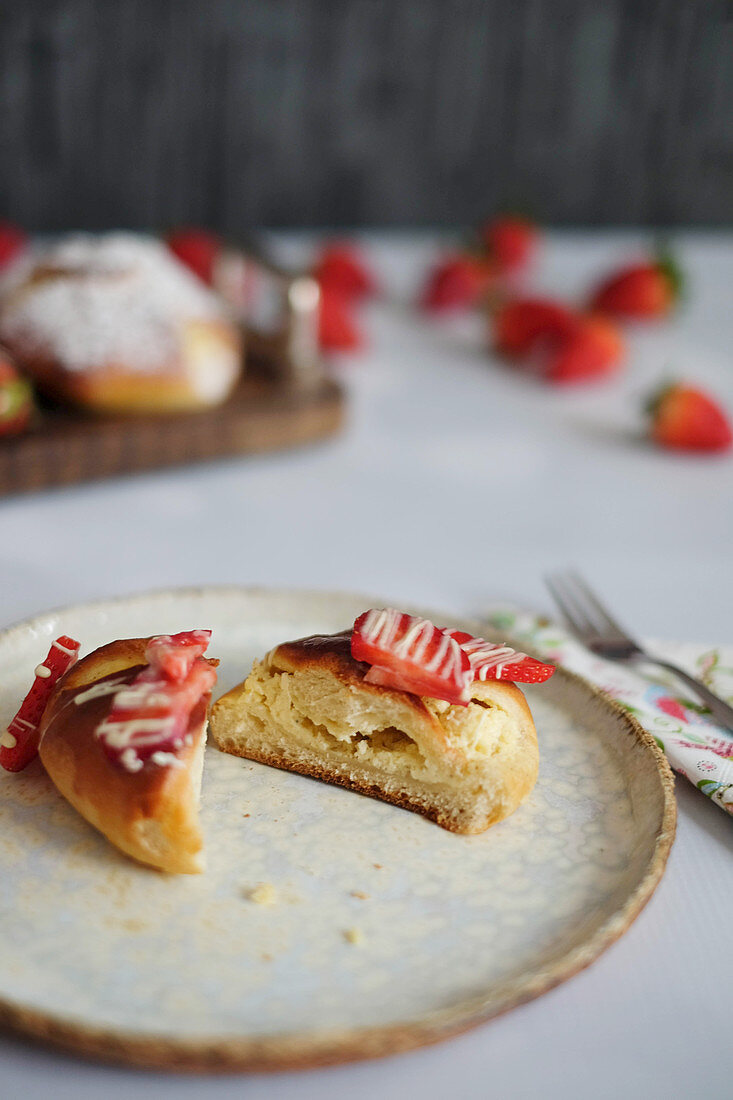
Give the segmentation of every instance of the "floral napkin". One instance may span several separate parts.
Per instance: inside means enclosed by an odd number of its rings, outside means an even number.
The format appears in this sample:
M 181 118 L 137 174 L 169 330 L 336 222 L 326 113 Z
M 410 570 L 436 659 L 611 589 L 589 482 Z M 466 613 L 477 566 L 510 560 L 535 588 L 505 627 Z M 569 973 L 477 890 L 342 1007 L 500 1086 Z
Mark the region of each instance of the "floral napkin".
M 487 620 L 498 634 L 504 634 L 537 653 L 587 678 L 617 700 L 650 732 L 665 753 L 671 766 L 728 813 L 733 815 L 733 736 L 728 736 L 708 718 L 707 709 L 665 670 L 609 662 L 587 651 L 559 626 L 530 613 L 511 608 L 497 607 L 488 611 Z M 687 669 L 724 699 L 733 702 L 733 658 L 730 652 L 700 647 L 692 654 L 693 664 L 689 660 L 690 647 L 685 647 Z M 657 647 L 659 654 L 681 663 L 671 651 Z

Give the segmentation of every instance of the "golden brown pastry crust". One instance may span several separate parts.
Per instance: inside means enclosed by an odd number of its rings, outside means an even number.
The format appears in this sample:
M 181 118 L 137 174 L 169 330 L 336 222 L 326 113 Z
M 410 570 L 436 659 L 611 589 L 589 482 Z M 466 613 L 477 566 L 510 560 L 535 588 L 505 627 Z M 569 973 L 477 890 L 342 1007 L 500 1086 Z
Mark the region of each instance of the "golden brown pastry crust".
M 330 782 L 420 813 L 451 831 L 473 833 L 482 831 L 512 813 L 529 794 L 536 782 L 539 756 L 534 722 L 524 695 L 515 684 L 503 681 L 476 681 L 472 687 L 472 705 L 466 709 L 364 682 L 367 666 L 351 657 L 349 630 L 339 634 L 309 637 L 281 644 L 254 666 L 249 678 L 219 699 L 211 711 L 212 740 L 224 751 Z M 437 779 L 419 780 L 403 772 L 392 777 L 370 775 L 357 758 L 351 766 L 329 758 L 329 751 L 292 751 L 281 716 L 274 720 L 261 700 L 283 674 L 306 685 L 300 695 L 308 696 L 308 681 L 314 681 L 314 698 L 332 689 L 339 692 L 339 705 L 348 708 L 350 699 L 362 710 L 366 698 L 372 714 L 382 715 L 381 728 L 404 732 L 418 746 L 430 772 L 445 779 L 446 791 L 439 790 Z M 502 732 L 492 752 L 482 759 L 461 739 L 462 725 L 476 720 L 476 707 L 501 716 Z M 312 726 L 326 725 L 324 714 L 312 712 L 296 716 Z M 256 732 L 270 721 L 272 734 Z
M 41 725 L 40 757 L 47 772 L 61 794 L 116 846 L 135 859 L 168 872 L 195 873 L 203 870 L 203 841 L 198 821 L 198 796 L 209 696 L 201 698 L 189 720 L 190 743 L 176 753 L 183 765 L 176 767 L 147 763 L 139 772 L 129 772 L 108 759 L 94 731 L 109 711 L 113 694 L 99 696 L 77 705 L 74 698 L 98 682 L 123 675 L 125 681 L 132 680 L 145 663 L 144 655 L 148 639 L 130 639 L 111 642 L 83 658 L 60 680 L 46 708 Z
M 102 413 L 166 413 L 209 407 L 225 401 L 241 374 L 243 357 L 242 334 L 215 299 L 158 241 L 131 234 L 73 237 L 18 263 L 21 271 L 15 276 L 11 268 L 0 295 L 0 339 L 41 392 L 52 399 Z M 53 312 L 43 308 L 49 292 L 63 295 L 64 309 L 56 301 Z M 175 303 L 176 287 L 184 279 L 185 304 Z M 139 331 L 139 340 L 130 342 L 126 334 Z M 142 364 L 140 358 L 154 353 L 154 361 Z M 156 286 L 168 289 L 156 297 Z M 71 329 L 75 339 L 69 341 L 67 329 Z M 77 310 L 80 294 L 83 307 Z M 110 330 L 110 316 L 116 319 Z

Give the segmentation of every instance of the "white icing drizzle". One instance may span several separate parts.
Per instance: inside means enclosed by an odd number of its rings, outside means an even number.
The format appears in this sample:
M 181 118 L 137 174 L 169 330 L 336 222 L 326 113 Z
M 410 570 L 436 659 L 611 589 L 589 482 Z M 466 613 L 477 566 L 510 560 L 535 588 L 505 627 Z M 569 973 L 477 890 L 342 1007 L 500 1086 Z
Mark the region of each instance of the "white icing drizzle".
M 151 755 L 150 760 L 155 764 L 161 766 L 183 767 L 183 761 L 172 753 L 158 750 Z
M 28 729 L 35 729 L 36 727 L 35 723 L 20 717 L 16 716 L 11 723 L 11 725 L 22 726 Z
M 488 678 L 488 673 L 495 670 L 495 674 L 492 678 L 499 680 L 507 667 L 525 659 L 527 655 L 508 646 L 489 643 L 479 638 L 475 638 L 469 641 L 462 643 L 461 647 L 468 656 L 475 678 L 483 681 Z
M 17 744 L 17 739 L 9 728 L 5 730 L 0 738 L 0 746 L 9 749 L 15 748 Z
M 82 705 L 90 700 L 108 695 L 117 693 L 121 683 L 125 681 L 125 676 L 120 676 L 113 679 L 96 683 L 85 691 L 80 693 L 74 697 L 74 702 L 77 706 Z
M 74 649 L 70 649 L 64 646 L 57 640 L 52 642 L 52 647 L 69 656 L 75 656 L 77 651 Z
M 43 679 L 48 678 L 51 674 L 51 670 L 47 666 L 43 664 L 39 664 L 34 671 L 35 676 Z
M 151 691 L 149 682 L 123 687 L 117 692 L 114 703 L 115 710 L 124 710 L 140 708 L 167 707 L 170 702 L 169 696 L 163 692 Z
M 466 673 L 462 666 L 461 647 L 449 634 L 438 630 L 429 620 L 414 618 L 402 637 L 392 646 L 394 655 L 402 660 L 409 657 L 428 671 L 447 677 L 460 677 Z M 368 613 L 361 630 L 366 640 L 373 645 L 389 649 L 402 623 L 404 614 L 394 609 L 372 610 Z M 426 652 L 431 644 L 435 642 L 436 634 L 440 638 L 434 652 L 428 661 L 424 662 Z
M 96 736 L 104 739 L 108 746 L 123 753 L 128 749 L 148 746 L 168 737 L 172 734 L 176 721 L 175 716 L 169 715 L 161 718 L 139 718 L 117 721 L 103 720 L 96 729 Z
M 143 762 L 133 748 L 127 748 L 120 754 L 120 762 L 127 771 L 133 772 L 137 772 L 141 770 L 143 766 Z

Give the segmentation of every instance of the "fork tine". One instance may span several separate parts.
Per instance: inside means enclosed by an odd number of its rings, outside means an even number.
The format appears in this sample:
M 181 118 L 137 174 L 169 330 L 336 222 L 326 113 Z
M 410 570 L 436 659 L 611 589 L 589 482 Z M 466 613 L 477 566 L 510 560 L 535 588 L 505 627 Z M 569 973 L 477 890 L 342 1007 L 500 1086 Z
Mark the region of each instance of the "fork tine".
M 577 571 L 573 571 L 568 574 L 569 581 L 576 586 L 592 609 L 595 615 L 600 622 L 599 631 L 605 634 L 614 634 L 618 640 L 630 640 L 630 636 L 610 614 L 596 596 L 582 576 Z
M 583 610 L 567 591 L 566 579 L 559 574 L 545 576 L 546 583 L 562 614 L 571 630 L 577 634 L 589 635 L 596 632 L 594 627 Z

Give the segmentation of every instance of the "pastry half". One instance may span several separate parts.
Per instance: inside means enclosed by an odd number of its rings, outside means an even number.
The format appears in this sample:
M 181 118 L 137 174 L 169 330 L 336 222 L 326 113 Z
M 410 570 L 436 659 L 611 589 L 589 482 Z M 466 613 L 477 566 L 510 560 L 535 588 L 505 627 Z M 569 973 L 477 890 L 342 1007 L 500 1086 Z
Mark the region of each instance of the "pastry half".
M 212 710 L 210 725 L 213 741 L 223 751 L 330 782 L 423 814 L 445 828 L 458 833 L 478 833 L 511 814 L 531 792 L 538 774 L 538 746 L 534 723 L 524 695 L 514 683 L 496 680 L 470 682 L 468 705 L 460 705 L 368 682 L 369 665 L 352 657 L 350 630 L 339 634 L 315 636 L 281 644 L 254 665 L 247 680 L 220 698 Z
M 200 696 L 188 715 L 182 743 L 174 752 L 155 752 L 133 769 L 122 765 L 106 752 L 98 731 L 108 717 L 118 692 L 129 686 L 146 667 L 146 649 L 151 639 L 116 640 L 94 651 L 73 666 L 56 687 L 46 707 L 41 724 L 39 753 L 44 767 L 58 790 L 82 816 L 125 853 L 137 860 L 167 872 L 194 873 L 204 870 L 202 834 L 199 823 L 199 806 L 210 690 Z

